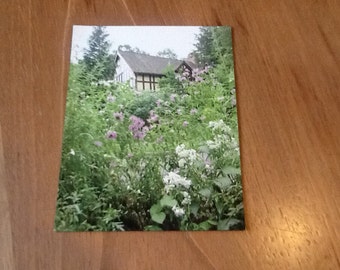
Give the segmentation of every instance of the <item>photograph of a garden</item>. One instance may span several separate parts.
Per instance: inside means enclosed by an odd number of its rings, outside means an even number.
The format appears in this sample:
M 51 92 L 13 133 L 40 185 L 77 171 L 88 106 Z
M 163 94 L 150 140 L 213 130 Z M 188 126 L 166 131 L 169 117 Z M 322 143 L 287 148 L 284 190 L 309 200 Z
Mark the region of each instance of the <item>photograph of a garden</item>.
M 65 114 L 59 184 L 55 220 L 55 231 L 98 231 L 239 230 L 245 228 L 242 193 L 237 111 L 231 27 L 148 27 L 74 26 L 73 33 Z

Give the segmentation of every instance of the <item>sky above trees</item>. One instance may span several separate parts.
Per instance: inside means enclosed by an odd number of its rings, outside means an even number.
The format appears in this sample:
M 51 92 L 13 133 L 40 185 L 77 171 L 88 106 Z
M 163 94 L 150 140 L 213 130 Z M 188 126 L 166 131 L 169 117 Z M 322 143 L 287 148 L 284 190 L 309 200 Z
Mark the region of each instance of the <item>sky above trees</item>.
M 105 31 L 109 34 L 108 39 L 111 44 L 111 50 L 114 51 L 119 47 L 117 46 L 127 44 L 132 47 L 136 47 L 143 51 L 152 55 L 156 55 L 159 52 L 169 48 L 180 58 L 185 58 L 188 54 L 194 50 L 195 37 L 199 32 L 199 26 L 153 26 L 108 26 Z M 84 53 L 84 49 L 88 47 L 88 41 L 93 29 L 93 26 L 73 26 L 71 60 L 74 63 L 77 59 L 81 59 Z

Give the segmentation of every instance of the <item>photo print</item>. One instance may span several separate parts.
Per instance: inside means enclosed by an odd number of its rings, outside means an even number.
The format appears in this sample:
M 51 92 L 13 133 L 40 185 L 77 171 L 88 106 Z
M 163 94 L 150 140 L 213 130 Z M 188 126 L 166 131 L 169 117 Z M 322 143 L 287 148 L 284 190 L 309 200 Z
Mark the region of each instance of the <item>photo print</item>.
M 62 146 L 61 163 L 55 220 L 55 231 L 182 231 L 241 230 L 245 228 L 243 210 L 238 127 L 231 28 L 226 26 L 211 27 L 165 26 L 74 26 L 73 30 Z

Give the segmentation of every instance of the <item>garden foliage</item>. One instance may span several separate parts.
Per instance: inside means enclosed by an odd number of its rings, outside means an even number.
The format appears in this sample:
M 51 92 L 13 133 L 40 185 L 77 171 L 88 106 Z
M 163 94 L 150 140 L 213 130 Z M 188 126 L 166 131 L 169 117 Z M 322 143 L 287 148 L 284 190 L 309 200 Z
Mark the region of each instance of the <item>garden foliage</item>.
M 63 142 L 62 160 L 55 226 L 59 231 L 166 230 L 223 230 L 244 228 L 237 123 L 235 100 L 235 89 L 227 88 L 217 80 L 214 68 L 194 71 L 194 80 L 188 80 L 185 75 L 177 79 L 181 84 L 181 92 L 169 92 L 167 87 L 156 92 L 135 93 L 127 84 L 115 84 L 107 85 L 83 83 L 79 78 L 80 65 L 71 65 Z M 228 81 L 233 85 L 233 76 L 229 75 Z
M 86 70 L 83 62 L 71 65 L 66 110 L 58 197 L 55 224 L 56 231 L 119 231 L 142 230 L 224 230 L 244 228 L 239 143 L 233 68 L 231 50 L 224 49 L 218 43 L 223 41 L 223 28 L 210 33 L 208 29 L 201 33 L 209 36 L 209 42 L 215 39 L 208 52 L 214 51 L 214 56 L 204 58 L 214 60 L 213 66 L 207 66 L 194 70 L 191 75 L 187 69 L 176 75 L 172 70 L 165 71 L 165 76 L 160 82 L 160 87 L 157 91 L 137 93 L 127 84 L 102 82 L 104 71 L 99 69 Z M 91 80 L 84 78 L 85 73 Z

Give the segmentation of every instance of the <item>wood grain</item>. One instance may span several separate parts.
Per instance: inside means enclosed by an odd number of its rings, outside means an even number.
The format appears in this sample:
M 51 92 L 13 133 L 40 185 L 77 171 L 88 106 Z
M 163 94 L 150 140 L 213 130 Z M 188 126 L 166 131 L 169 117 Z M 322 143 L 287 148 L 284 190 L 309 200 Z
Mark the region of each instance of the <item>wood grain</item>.
M 5 0 L 0 3 L 0 60 L 0 239 L 0 269 L 340 269 L 340 140 L 340 1 L 333 1 L 216 1 L 174 1 L 139 1 L 135 0 L 99 1 L 82 0 L 38 1 Z M 53 231 L 53 225 L 61 151 L 61 144 L 72 24 L 141 25 L 231 25 L 233 29 L 237 94 L 239 115 L 246 226 L 246 230 L 238 232 L 96 233 L 57 233 Z

